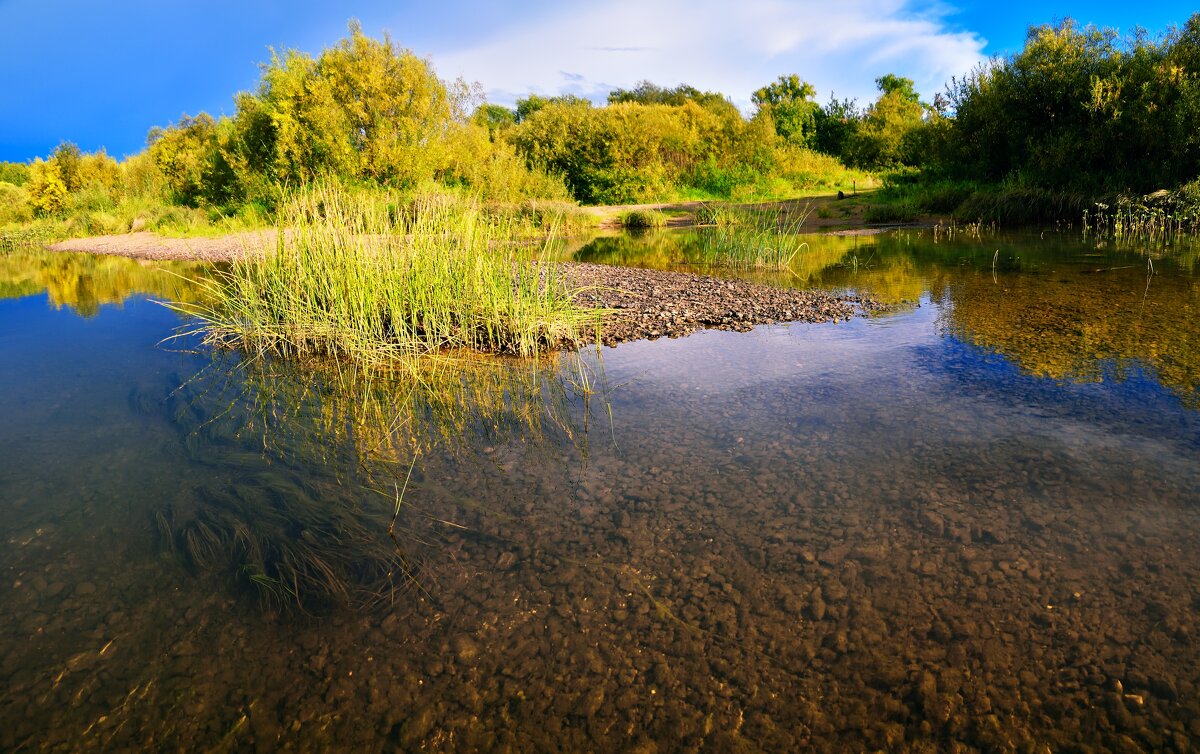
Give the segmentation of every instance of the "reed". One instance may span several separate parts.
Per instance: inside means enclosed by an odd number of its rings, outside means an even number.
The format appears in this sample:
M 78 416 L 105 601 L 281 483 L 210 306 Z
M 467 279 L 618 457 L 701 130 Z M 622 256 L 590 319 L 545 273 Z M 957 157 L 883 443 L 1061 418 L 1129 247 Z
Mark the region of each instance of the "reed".
M 1009 188 L 981 188 L 964 200 L 953 214 L 958 220 L 969 222 L 995 223 L 1004 226 L 1026 226 L 1076 222 L 1091 204 L 1090 197 L 1077 192 L 1029 187 L 1013 187 Z
M 705 229 L 698 236 L 697 255 L 700 262 L 709 265 L 748 269 L 788 269 L 797 254 L 809 247 L 799 234 L 811 210 L 810 206 L 798 209 L 784 205 L 739 211 L 737 223 L 729 223 Z
M 744 213 L 735 206 L 730 204 L 713 202 L 702 204 L 695 212 L 695 223 L 699 226 L 726 226 L 742 224 L 745 220 Z
M 891 204 L 875 204 L 867 207 L 864 213 L 864 220 L 870 224 L 883 224 L 908 223 L 916 221 L 920 214 L 914 205 L 904 200 L 903 202 Z
M 173 304 L 172 308 L 201 320 L 200 331 L 208 345 L 289 356 L 329 356 L 384 362 L 456 347 L 488 352 L 527 355 L 580 343 L 586 324 L 598 321 L 597 312 L 575 305 L 573 293 L 555 265 L 547 261 L 548 240 L 529 242 L 521 229 L 486 215 L 473 203 L 436 198 L 416 201 L 400 209 L 327 183 L 302 190 L 279 210 L 280 229 L 273 247 L 254 248 L 208 283 L 211 304 Z
M 1154 246 L 1170 244 L 1179 234 L 1200 232 L 1200 185 L 1192 184 L 1173 191 L 1162 190 L 1145 196 L 1122 196 L 1108 202 L 1097 202 L 1091 211 L 1084 210 L 1082 223 L 1084 236 L 1097 239 L 1140 243 Z

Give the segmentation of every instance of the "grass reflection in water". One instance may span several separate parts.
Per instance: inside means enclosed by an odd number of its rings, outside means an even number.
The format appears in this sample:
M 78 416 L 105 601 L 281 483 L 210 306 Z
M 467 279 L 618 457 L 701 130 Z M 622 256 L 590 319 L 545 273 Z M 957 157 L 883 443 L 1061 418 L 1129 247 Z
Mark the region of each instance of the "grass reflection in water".
M 392 599 L 407 586 L 422 589 L 420 566 L 436 549 L 443 533 L 460 526 L 444 518 L 424 492 L 423 458 L 454 459 L 472 473 L 486 473 L 488 448 L 503 444 L 553 448 L 574 447 L 584 460 L 593 412 L 611 423 L 606 402 L 592 400 L 605 389 L 601 362 L 595 351 L 520 360 L 457 354 L 426 358 L 393 373 L 330 361 L 298 364 L 272 358 L 243 359 L 220 353 L 211 365 L 173 391 L 169 404 L 190 461 L 213 467 L 213 483 L 179 498 L 155 514 L 165 544 L 196 570 L 223 572 L 252 587 L 265 602 L 312 609 L 335 604 L 366 605 Z

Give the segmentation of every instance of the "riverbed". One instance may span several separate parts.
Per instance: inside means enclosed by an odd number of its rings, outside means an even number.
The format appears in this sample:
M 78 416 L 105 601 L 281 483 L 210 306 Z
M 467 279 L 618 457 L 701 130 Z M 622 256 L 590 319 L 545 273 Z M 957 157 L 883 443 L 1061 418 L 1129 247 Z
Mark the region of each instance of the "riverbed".
M 451 357 L 419 376 L 363 374 L 345 365 L 285 364 L 206 352 L 174 312 L 156 303 L 201 295 L 186 279 L 207 274 L 201 265 L 27 250 L 0 255 L 0 709 L 0 749 L 40 751 L 143 750 L 308 751 L 707 751 L 1190 750 L 1200 734 L 1200 246 L 1183 239 L 1168 248 L 1102 243 L 1073 234 L 939 234 L 927 229 L 843 238 L 814 236 L 787 271 L 733 271 L 704 267 L 685 232 L 613 237 L 562 250 L 570 260 L 707 274 L 884 302 L 886 309 L 827 323 L 781 323 L 588 349 L 531 362 Z

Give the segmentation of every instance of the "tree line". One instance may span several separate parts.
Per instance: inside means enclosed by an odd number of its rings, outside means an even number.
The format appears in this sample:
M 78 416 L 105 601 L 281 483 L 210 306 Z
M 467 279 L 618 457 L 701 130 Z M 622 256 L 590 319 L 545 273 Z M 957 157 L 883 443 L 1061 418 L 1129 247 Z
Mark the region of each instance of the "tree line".
M 867 105 L 834 96 L 818 104 L 816 89 L 797 74 L 783 75 L 752 93 L 753 112 L 743 114 L 727 96 L 681 84 L 670 89 L 647 81 L 611 92 L 601 107 L 578 97 L 528 95 L 510 108 L 485 102 L 477 86 L 440 80 L 430 62 L 391 42 L 370 38 L 353 22 L 346 38 L 315 56 L 296 51 L 272 53 L 255 90 L 236 95 L 234 115 L 217 119 L 202 113 L 150 131 L 145 151 L 119 162 L 103 153 L 85 154 L 69 143 L 30 163 L 0 163 L 0 225 L 79 211 L 110 212 L 131 202 L 159 203 L 219 214 L 253 210 L 269 215 L 282 192 L 318 179 L 412 191 L 460 189 L 500 203 L 540 198 L 612 203 L 689 198 L 751 199 L 790 195 L 802 189 L 839 187 L 887 171 L 906 171 L 926 179 L 1061 189 L 1089 193 L 1146 192 L 1188 184 L 1200 175 L 1200 13 L 1184 24 L 1155 36 L 1139 29 L 1128 35 L 1067 22 L 1030 28 L 1023 50 L 991 61 L 951 81 L 946 90 L 925 102 L 910 79 L 888 73 L 876 79 L 878 96 Z

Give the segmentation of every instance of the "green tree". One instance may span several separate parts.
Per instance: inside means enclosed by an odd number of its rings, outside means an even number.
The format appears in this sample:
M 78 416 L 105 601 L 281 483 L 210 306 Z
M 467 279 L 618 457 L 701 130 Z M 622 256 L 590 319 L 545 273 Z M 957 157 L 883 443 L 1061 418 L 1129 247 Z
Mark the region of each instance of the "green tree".
M 829 103 L 814 112 L 814 133 L 812 143 L 813 148 L 821 152 L 846 160 L 848 153 L 848 146 L 860 126 L 862 115 L 858 110 L 856 101 L 852 99 L 837 100 L 832 94 Z
M 322 53 L 316 65 L 316 77 L 324 83 L 332 100 L 331 109 L 341 109 L 341 118 L 332 113 L 328 117 L 331 127 L 343 129 L 341 135 L 349 145 L 355 158 L 357 176 L 395 184 L 411 184 L 431 177 L 444 161 L 443 138 L 452 114 L 452 104 L 446 86 L 438 79 L 429 62 L 404 49 L 397 48 L 386 34 L 381 42 L 366 36 L 357 22 L 351 22 L 349 37 Z
M 812 100 L 816 95 L 816 90 L 812 85 L 802 80 L 795 74 L 781 76 L 774 82 L 755 91 L 752 95 L 752 100 L 760 112 L 769 115 L 774 124 L 776 133 L 782 138 L 794 144 L 805 146 L 810 146 L 815 130 L 816 116 L 819 106 Z
M 222 153 L 232 172 L 246 179 L 255 174 L 268 174 L 275 182 L 302 183 L 326 174 L 349 179 L 367 179 L 395 185 L 410 185 L 433 177 L 446 163 L 446 135 L 454 120 L 454 105 L 446 86 L 438 79 L 429 62 L 393 44 L 387 36 L 381 41 L 366 36 L 357 22 L 350 23 L 350 35 L 315 59 L 298 51 L 273 53 L 255 93 L 242 93 L 236 98 L 238 113 L 221 142 Z
M 884 167 L 902 164 L 913 164 L 915 160 L 908 148 L 910 135 L 924 123 L 925 108 L 921 103 L 911 80 L 888 74 L 875 80 L 882 94 L 865 112 L 858 127 L 846 145 L 847 158 L 855 164 L 872 167 Z
M 490 138 L 494 141 L 498 132 L 501 132 L 517 123 L 517 111 L 499 105 L 484 103 L 475 110 L 471 117 L 471 122 L 487 129 Z
M 642 80 L 632 89 L 617 88 L 606 97 L 609 104 L 631 103 L 646 104 L 660 104 L 678 106 L 690 101 L 703 106 L 720 110 L 733 105 L 725 96 L 714 92 L 704 92 L 684 83 L 672 88 L 661 87 L 647 80 Z
M 903 101 L 915 104 L 920 104 L 920 98 L 915 89 L 915 85 L 912 79 L 889 73 L 875 79 L 876 86 L 883 95 L 894 94 Z
M 67 192 L 71 193 L 77 191 L 81 186 L 82 182 L 80 174 L 80 167 L 82 156 L 80 148 L 72 142 L 62 142 L 51 153 L 50 160 L 56 167 L 61 180 Z
M 1034 185 L 1094 192 L 1145 191 L 1186 182 L 1200 174 L 1200 138 L 1194 124 L 1200 121 L 1200 17 L 1197 13 L 1183 27 L 1154 38 L 1139 30 L 1122 38 L 1113 30 L 1081 27 L 1069 20 L 1053 26 L 1031 27 L 1022 51 L 976 70 L 952 84 L 948 91 L 960 159 L 954 167 L 958 172 L 992 180 L 1013 179 Z
M 148 136 L 149 153 L 164 179 L 173 201 L 188 206 L 197 206 L 218 192 L 218 177 L 214 165 L 219 158 L 216 139 L 217 125 L 212 117 L 203 112 L 194 117 L 184 114 L 178 123 L 165 128 L 153 127 Z
M 510 131 L 510 141 L 530 163 L 544 166 L 563 175 L 575 198 L 589 203 L 617 203 L 646 200 L 664 194 L 673 185 L 711 161 L 715 164 L 734 158 L 741 147 L 740 136 L 747 128 L 740 116 L 733 122 L 691 100 L 679 106 L 626 102 L 595 108 L 566 100 L 545 104 Z
M 516 107 L 517 123 L 523 122 L 548 105 L 557 105 L 581 107 L 591 107 L 591 101 L 571 94 L 547 97 L 535 94 L 531 94 L 526 97 L 517 100 Z
M 0 182 L 8 183 L 17 186 L 23 186 L 29 179 L 29 167 L 26 163 L 6 162 L 0 161 Z

